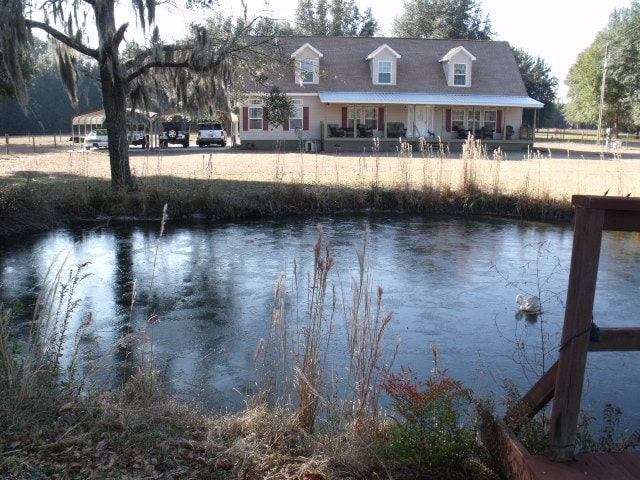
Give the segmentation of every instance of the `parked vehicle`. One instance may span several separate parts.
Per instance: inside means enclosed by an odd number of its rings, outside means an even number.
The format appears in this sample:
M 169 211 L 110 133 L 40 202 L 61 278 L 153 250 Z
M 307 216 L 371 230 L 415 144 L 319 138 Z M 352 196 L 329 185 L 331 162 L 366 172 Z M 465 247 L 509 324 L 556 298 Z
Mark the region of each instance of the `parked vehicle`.
M 127 138 L 130 145 L 139 145 L 143 147 L 141 148 L 146 148 L 148 143 L 148 139 L 145 130 L 137 130 L 133 131 L 127 132 Z
M 107 129 L 94 129 L 85 137 L 84 142 L 84 148 L 88 150 L 93 147 L 94 148 L 104 148 L 108 147 L 108 138 Z
M 88 150 L 91 148 L 108 148 L 108 134 L 107 129 L 95 129 L 88 134 L 84 140 L 84 147 Z M 148 141 L 145 131 L 141 130 L 137 131 L 131 131 L 127 132 L 127 139 L 130 145 L 140 145 L 144 148 L 146 148 Z
M 199 125 L 198 135 L 196 142 L 199 147 L 218 144 L 223 147 L 227 145 L 227 135 L 221 123 L 213 122 L 207 122 Z
M 162 132 L 160 136 L 160 148 L 166 148 L 171 144 L 180 144 L 186 148 L 189 146 L 189 137 L 190 133 L 188 124 L 184 122 L 162 122 Z

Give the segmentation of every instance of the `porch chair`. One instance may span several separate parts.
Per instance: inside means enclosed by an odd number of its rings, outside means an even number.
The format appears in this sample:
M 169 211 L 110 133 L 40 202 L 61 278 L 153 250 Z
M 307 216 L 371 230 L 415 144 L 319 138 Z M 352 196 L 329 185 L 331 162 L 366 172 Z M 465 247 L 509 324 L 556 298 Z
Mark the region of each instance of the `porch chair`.
M 344 137 L 345 135 L 345 131 L 343 128 L 339 128 L 337 124 L 328 124 L 329 130 L 329 136 L 332 137 Z
M 493 135 L 494 131 L 493 130 L 485 129 L 485 127 L 482 127 L 481 129 L 481 133 L 482 139 L 493 139 Z
M 505 131 L 507 141 L 508 139 L 509 141 L 512 137 L 514 133 L 514 130 L 512 126 L 508 125 L 507 124 Z
M 456 132 L 457 136 L 457 138 L 464 139 L 466 139 L 468 135 L 468 131 L 464 129 L 459 129 L 457 125 L 454 125 L 453 127 L 453 131 Z
M 392 138 L 397 138 L 406 136 L 407 129 L 404 127 L 404 123 L 400 122 L 387 122 L 387 137 Z
M 358 136 L 361 137 L 373 137 L 373 129 L 364 124 L 358 124 L 357 126 L 358 132 Z

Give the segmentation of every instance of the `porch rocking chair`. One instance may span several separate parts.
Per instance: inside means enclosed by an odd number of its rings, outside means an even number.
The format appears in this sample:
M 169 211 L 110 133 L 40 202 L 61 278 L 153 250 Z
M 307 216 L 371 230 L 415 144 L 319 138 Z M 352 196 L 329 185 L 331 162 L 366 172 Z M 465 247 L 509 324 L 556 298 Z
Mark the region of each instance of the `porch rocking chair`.
M 328 124 L 330 136 L 333 137 L 344 137 L 345 135 L 345 131 L 343 128 L 339 128 L 337 124 Z
M 364 124 L 359 124 L 357 125 L 358 131 L 358 136 L 361 137 L 373 137 L 373 129 Z

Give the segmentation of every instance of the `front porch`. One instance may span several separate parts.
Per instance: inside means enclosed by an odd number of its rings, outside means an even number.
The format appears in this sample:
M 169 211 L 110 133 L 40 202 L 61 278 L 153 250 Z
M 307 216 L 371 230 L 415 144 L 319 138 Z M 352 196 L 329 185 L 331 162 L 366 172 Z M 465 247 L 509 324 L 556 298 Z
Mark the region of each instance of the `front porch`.
M 441 138 L 435 137 L 427 138 L 423 137 L 417 138 L 381 138 L 377 137 L 367 138 L 333 137 L 325 137 L 325 138 L 303 142 L 303 151 L 321 151 L 326 153 L 359 152 L 399 153 L 405 151 L 408 145 L 414 153 L 426 151 L 432 153 L 441 152 L 445 154 L 450 153 L 462 152 L 462 147 L 466 139 Z M 533 146 L 533 140 L 523 139 L 507 140 L 481 139 L 482 144 L 486 146 L 489 153 L 499 148 L 505 152 L 528 152 Z M 312 142 L 313 147 L 309 148 L 308 142 Z
M 335 153 L 370 153 L 375 152 L 387 154 L 393 154 L 405 152 L 409 149 L 414 153 L 425 152 L 432 154 L 439 154 L 460 153 L 467 138 L 463 136 L 447 137 L 442 137 L 433 133 L 426 136 L 409 136 L 399 135 L 395 132 L 376 130 L 363 136 L 359 135 L 351 129 L 331 129 L 328 124 L 321 123 L 320 128 L 315 131 L 320 133 L 312 134 L 313 130 L 307 131 L 297 130 L 295 138 L 274 140 L 270 139 L 262 139 L 242 142 L 240 146 L 244 149 Z M 492 138 L 479 138 L 490 154 L 498 148 L 505 152 L 511 152 L 526 153 L 532 149 L 534 141 L 533 129 L 529 129 L 525 135 L 509 135 L 509 139 L 503 134 L 494 133 Z
M 278 141 L 266 140 L 247 142 L 240 145 L 243 149 L 292 151 L 309 152 L 322 152 L 330 154 L 349 153 L 368 153 L 377 152 L 383 154 L 398 154 L 405 151 L 408 145 L 413 153 L 426 152 L 433 154 L 441 152 L 445 154 L 462 152 L 463 139 L 413 138 L 381 138 L 377 137 L 365 138 L 334 137 L 314 138 L 304 136 L 299 140 L 282 140 Z M 486 145 L 488 154 L 499 148 L 506 153 L 519 153 L 526 154 L 533 148 L 533 140 L 518 139 L 514 140 L 495 140 L 483 139 L 481 144 Z

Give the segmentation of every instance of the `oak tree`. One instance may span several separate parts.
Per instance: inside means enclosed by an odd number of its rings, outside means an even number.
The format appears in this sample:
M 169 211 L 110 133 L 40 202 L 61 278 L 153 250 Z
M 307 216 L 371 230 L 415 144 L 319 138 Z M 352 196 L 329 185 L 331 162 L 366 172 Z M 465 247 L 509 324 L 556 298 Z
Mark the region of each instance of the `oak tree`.
M 97 64 L 108 133 L 112 187 L 127 188 L 133 185 L 129 161 L 126 120 L 126 108 L 149 105 L 149 90 L 176 92 L 172 99 L 178 107 L 188 110 L 228 108 L 228 87 L 233 74 L 233 65 L 240 51 L 249 47 L 243 34 L 251 27 L 251 22 L 220 22 L 217 31 L 193 25 L 185 40 L 169 43 L 163 41 L 155 24 L 157 6 L 167 2 L 159 0 L 133 0 L 129 3 L 112 0 L 34 0 L 28 3 L 21 0 L 0 0 L 0 50 L 3 54 L 4 65 L 15 91 L 16 97 L 23 105 L 27 103 L 27 92 L 19 55 L 29 47 L 35 31 L 43 32 L 56 44 L 60 77 L 73 103 L 77 102 L 78 57 L 92 58 Z M 117 23 L 117 9 L 126 7 L 132 9 L 137 26 L 150 35 L 145 45 L 126 49 L 125 35 L 129 32 L 129 22 Z M 188 0 L 185 4 L 187 8 L 199 8 L 204 12 L 211 11 L 218 3 L 214 0 Z

